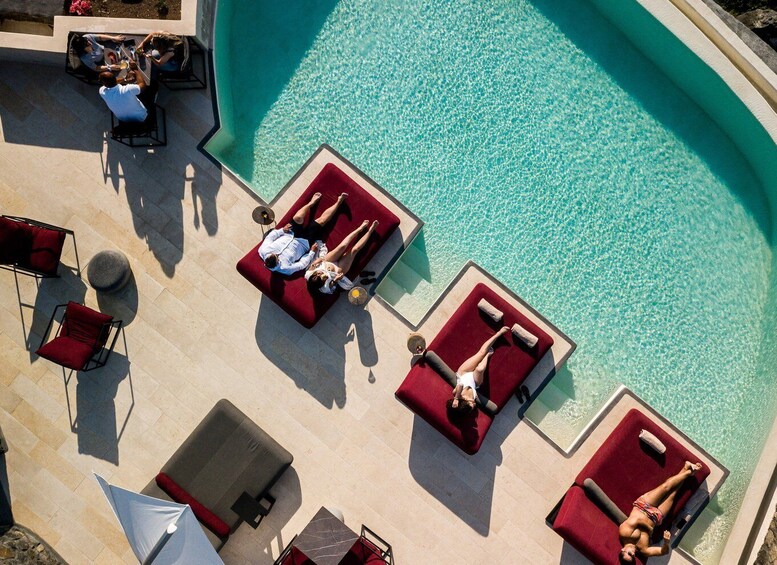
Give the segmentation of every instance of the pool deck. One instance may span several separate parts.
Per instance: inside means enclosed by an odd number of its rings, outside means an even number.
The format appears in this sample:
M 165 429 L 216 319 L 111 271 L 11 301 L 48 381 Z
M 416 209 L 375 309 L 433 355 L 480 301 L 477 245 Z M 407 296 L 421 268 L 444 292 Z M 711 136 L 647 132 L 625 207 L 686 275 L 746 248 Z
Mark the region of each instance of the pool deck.
M 18 293 L 13 273 L 0 270 L 0 422 L 9 442 L 8 471 L 16 519 L 42 536 L 70 563 L 137 563 L 91 474 L 92 469 L 120 487 L 141 490 L 218 399 L 228 398 L 295 455 L 293 466 L 272 490 L 279 502 L 257 531 L 243 524 L 220 553 L 226 564 L 271 562 L 323 504 L 339 507 L 354 530 L 363 522 L 393 545 L 396 563 L 576 563 L 582 558 L 544 523 L 582 465 L 617 424 L 620 404 L 607 415 L 571 458 L 564 457 L 519 416 L 517 399 L 504 408 L 477 456 L 466 456 L 397 401 L 393 393 L 410 368 L 411 356 L 404 344 L 410 328 L 377 298 L 360 310 L 341 299 L 311 331 L 303 329 L 238 274 L 233 265 L 261 238 L 261 230 L 250 217 L 257 200 L 195 149 L 214 123 L 209 92 L 161 92 L 159 103 L 168 110 L 169 146 L 154 151 L 132 150 L 104 138 L 110 118 L 94 87 L 82 84 L 56 67 L 4 64 L 0 66 L 0 198 L 3 213 L 32 217 L 75 230 L 82 269 L 97 251 L 112 247 L 128 255 L 135 275 L 132 286 L 114 299 L 98 298 L 88 284 L 71 273 L 36 285 L 32 278 L 18 276 Z M 54 305 L 73 299 L 123 318 L 127 327 L 107 367 L 64 381 L 60 368 L 33 355 Z M 445 304 L 423 326 L 429 338 L 447 315 Z M 67 240 L 64 263 L 75 263 L 71 240 Z M 687 562 L 676 551 L 669 562 Z

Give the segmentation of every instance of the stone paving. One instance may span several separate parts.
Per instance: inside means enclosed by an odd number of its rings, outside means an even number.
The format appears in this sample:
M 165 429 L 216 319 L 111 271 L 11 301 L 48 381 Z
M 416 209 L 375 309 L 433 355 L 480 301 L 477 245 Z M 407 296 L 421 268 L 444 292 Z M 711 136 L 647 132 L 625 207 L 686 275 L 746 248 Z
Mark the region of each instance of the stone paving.
M 71 564 L 136 562 L 92 475 L 94 470 L 121 487 L 141 490 L 216 401 L 227 397 L 294 454 L 295 462 L 273 490 L 279 502 L 257 531 L 243 525 L 220 553 L 226 563 L 270 563 L 323 504 L 339 507 L 354 530 L 364 523 L 393 545 L 397 563 L 556 563 L 580 560 L 543 521 L 604 433 L 590 437 L 575 458 L 565 459 L 519 418 L 516 399 L 503 410 L 477 456 L 467 457 L 399 403 L 392 394 L 410 367 L 411 356 L 404 346 L 409 329 L 376 299 L 360 310 L 341 299 L 312 330 L 304 330 L 238 274 L 233 266 L 262 236 L 250 215 L 257 201 L 195 149 L 213 123 L 209 92 L 162 92 L 159 101 L 168 111 L 169 145 L 165 149 L 134 151 L 104 138 L 110 117 L 94 88 L 65 75 L 61 67 L 0 64 L 0 212 L 35 218 L 75 230 L 82 269 L 99 249 L 119 249 L 129 257 L 135 277 L 128 288 L 115 298 L 97 297 L 83 280 L 64 268 L 62 277 L 41 282 L 0 270 L 0 422 L 9 442 L 8 469 L 16 520 L 34 530 Z M 33 355 L 55 304 L 77 300 L 124 319 L 127 326 L 107 367 L 66 378 L 60 368 Z M 68 239 L 63 263 L 75 265 L 75 253 Z

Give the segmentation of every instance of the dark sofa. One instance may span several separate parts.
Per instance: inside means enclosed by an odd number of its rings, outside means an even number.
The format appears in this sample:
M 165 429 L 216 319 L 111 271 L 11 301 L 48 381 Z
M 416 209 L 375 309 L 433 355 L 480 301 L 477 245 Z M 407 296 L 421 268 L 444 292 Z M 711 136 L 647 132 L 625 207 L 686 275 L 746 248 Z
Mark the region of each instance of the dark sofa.
M 190 504 L 211 543 L 218 551 L 244 519 L 231 507 L 243 496 L 258 505 L 265 500 L 261 514 L 266 514 L 275 502 L 268 492 L 293 461 L 293 456 L 228 400 L 222 398 L 211 410 L 161 469 L 160 474 L 145 487 L 142 493 L 156 498 Z

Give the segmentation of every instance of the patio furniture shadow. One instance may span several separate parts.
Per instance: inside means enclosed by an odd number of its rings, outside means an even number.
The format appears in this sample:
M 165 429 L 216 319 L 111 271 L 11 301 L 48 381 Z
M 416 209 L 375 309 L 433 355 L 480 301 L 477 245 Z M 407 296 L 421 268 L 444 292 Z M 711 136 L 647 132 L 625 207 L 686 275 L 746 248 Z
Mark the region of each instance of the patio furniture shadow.
M 489 534 L 496 467 L 502 463 L 503 457 L 500 444 L 503 438 L 515 428 L 520 420 L 517 411 L 518 405 L 512 398 L 508 405 L 497 415 L 492 428 L 475 455 L 467 455 L 428 424 L 419 415 L 414 415 L 408 463 L 409 470 L 417 483 L 449 509 L 456 516 L 478 533 L 486 538 Z
M 68 413 L 71 429 L 78 437 L 78 452 L 119 465 L 119 453 L 118 446 L 134 407 L 135 402 L 129 361 L 127 357 L 114 351 L 105 367 L 98 370 L 87 372 L 68 372 L 63 368 Z M 116 399 L 120 386 L 126 378 L 129 386 L 129 404 L 119 429 L 117 425 Z M 70 382 L 75 375 L 76 383 L 76 401 L 75 412 L 71 410 L 70 395 Z M 124 344 L 126 353 L 126 338 Z
M 193 216 L 193 227 L 198 230 L 202 228 L 212 237 L 218 230 L 218 218 L 216 200 L 221 184 L 221 172 L 216 168 L 217 179 L 194 161 L 162 151 L 154 153 L 138 149 L 132 149 L 106 140 L 103 174 L 106 183 L 110 182 L 117 194 L 123 188 L 132 215 L 133 225 L 136 235 L 145 242 L 168 278 L 174 277 L 177 264 L 182 260 L 184 251 L 184 201 L 186 197 L 187 180 L 192 194 Z M 171 136 L 176 134 L 171 127 Z
M 378 354 L 375 346 L 371 315 L 367 309 L 353 306 L 346 300 L 340 300 L 314 328 L 307 330 L 266 297 L 261 297 L 255 330 L 256 343 L 265 357 L 294 381 L 297 387 L 306 391 L 324 406 L 328 408 L 345 406 L 347 398 L 345 376 L 345 344 L 357 339 L 359 346 L 360 361 L 365 368 L 373 368 L 378 363 Z

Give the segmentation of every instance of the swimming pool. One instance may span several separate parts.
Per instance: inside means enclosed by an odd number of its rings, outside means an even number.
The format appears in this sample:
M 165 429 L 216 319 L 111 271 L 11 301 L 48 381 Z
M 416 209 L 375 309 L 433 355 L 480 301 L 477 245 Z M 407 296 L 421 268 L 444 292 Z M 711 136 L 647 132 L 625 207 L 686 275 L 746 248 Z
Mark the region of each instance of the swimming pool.
M 683 541 L 700 559 L 712 562 L 733 521 L 777 408 L 771 385 L 775 375 L 775 279 L 772 275 L 772 211 L 768 199 L 776 192 L 766 164 L 777 152 L 760 125 L 720 80 L 634 2 L 586 2 L 535 0 L 438 2 L 349 0 L 282 4 L 264 1 L 220 0 L 218 13 L 216 63 L 222 128 L 206 148 L 269 201 L 323 141 L 333 146 L 426 221 L 423 232 L 378 290 L 409 319 L 419 319 L 468 258 L 476 261 L 535 307 L 579 344 L 575 354 L 532 409 L 542 428 L 563 445 L 622 382 L 655 407 L 732 471 L 704 531 Z M 669 66 L 655 67 L 598 8 L 608 9 L 608 17 L 649 38 L 654 55 Z M 700 87 L 711 101 L 702 109 L 665 74 Z

